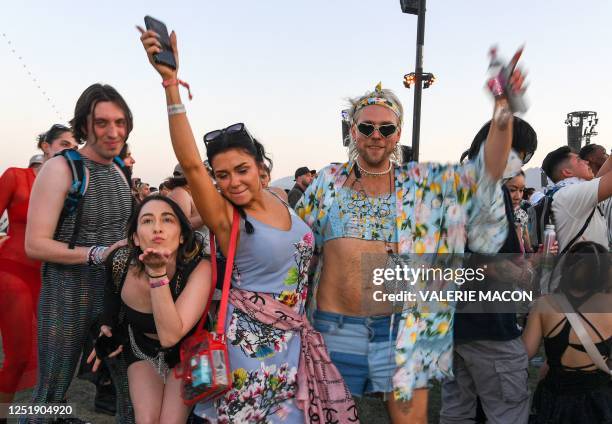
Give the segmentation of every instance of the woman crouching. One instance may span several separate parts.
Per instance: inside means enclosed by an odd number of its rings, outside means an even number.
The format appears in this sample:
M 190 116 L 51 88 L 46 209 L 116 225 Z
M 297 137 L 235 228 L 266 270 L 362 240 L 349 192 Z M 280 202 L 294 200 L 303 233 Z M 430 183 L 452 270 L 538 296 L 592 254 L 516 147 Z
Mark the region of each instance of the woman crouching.
M 107 264 L 108 275 L 105 293 L 105 305 L 101 323 L 100 336 L 96 346 L 99 352 L 94 349 L 88 359 L 89 363 L 95 358 L 94 371 L 98 368 L 100 361 L 99 357 L 123 355 L 122 362 L 126 364 L 130 398 L 133 405 L 136 423 L 185 423 L 191 408 L 183 404 L 180 391 L 181 381 L 175 377 L 172 368 L 178 364 L 180 342 L 193 331 L 204 311 L 211 286 L 211 273 L 209 260 L 203 260 L 203 248 L 201 240 L 192 229 L 187 218 L 177 204 L 169 198 L 156 195 L 145 198 L 135 211 L 128 225 L 127 239 L 129 245 L 118 249 L 109 257 Z M 129 402 L 129 399 L 118 399 L 118 403 Z

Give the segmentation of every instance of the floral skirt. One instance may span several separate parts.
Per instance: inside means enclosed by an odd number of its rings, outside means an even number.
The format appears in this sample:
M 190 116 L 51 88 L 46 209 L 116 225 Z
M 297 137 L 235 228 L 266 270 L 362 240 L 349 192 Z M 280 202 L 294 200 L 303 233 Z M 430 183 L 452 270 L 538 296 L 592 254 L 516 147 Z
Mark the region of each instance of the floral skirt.
M 253 319 L 230 305 L 227 333 L 229 359 L 233 378 L 233 388 L 218 400 L 197 405 L 195 409 L 195 414 L 206 421 L 213 423 L 304 423 L 304 415 L 294 401 L 297 389 L 297 373 L 301 345 L 299 335 L 277 329 Z

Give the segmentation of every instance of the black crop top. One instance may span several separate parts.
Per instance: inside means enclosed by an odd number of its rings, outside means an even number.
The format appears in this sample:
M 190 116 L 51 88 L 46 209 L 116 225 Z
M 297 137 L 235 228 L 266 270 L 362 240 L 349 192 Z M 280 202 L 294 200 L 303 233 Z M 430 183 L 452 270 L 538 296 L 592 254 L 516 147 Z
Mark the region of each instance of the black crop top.
M 572 348 L 587 353 L 583 345 L 579 344 L 570 343 L 569 338 L 571 329 L 571 325 L 565 317 L 552 328 L 544 338 L 544 343 L 547 360 L 551 368 L 560 368 L 568 370 L 579 371 L 584 369 L 593 367 L 594 363 L 578 367 L 572 367 L 561 364 L 561 359 L 568 346 Z M 582 298 L 574 298 L 568 295 L 568 299 L 581 318 L 591 327 L 600 339 L 600 341 L 594 344 L 601 355 L 605 358 L 610 357 L 612 342 L 612 337 L 604 340 L 600 333 L 590 321 L 588 321 L 584 315 L 578 311 L 578 307 L 588 299 L 588 297 Z M 559 326 L 564 323 L 562 329 L 555 336 L 550 336 Z
M 126 246 L 116 249 L 107 260 L 107 274 L 104 298 L 104 308 L 99 320 L 100 325 L 107 325 L 113 328 L 121 327 L 128 322 L 136 332 L 155 334 L 157 333 L 153 314 L 136 311 L 124 303 L 121 298 L 121 291 L 126 278 L 129 267 L 132 262 L 130 248 Z M 170 287 L 173 300 L 176 301 L 184 288 L 189 276 L 203 257 L 200 243 L 200 250 L 188 263 L 177 266 L 177 270 L 170 283 Z
M 126 322 L 133 326 L 131 327 L 141 333 L 157 334 L 156 327 L 153 314 L 140 312 L 130 307 L 126 304 L 122 302 L 124 307 L 125 312 L 125 316 Z

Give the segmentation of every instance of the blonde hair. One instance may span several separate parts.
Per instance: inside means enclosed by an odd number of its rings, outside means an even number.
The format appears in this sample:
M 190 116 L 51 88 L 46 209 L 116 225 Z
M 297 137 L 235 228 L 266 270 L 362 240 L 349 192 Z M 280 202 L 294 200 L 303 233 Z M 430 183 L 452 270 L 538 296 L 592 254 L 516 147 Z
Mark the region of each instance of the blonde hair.
M 400 114 L 397 115 L 399 128 L 401 129 L 403 124 L 403 107 L 398 97 L 390 89 L 383 89 L 378 86 L 374 90 L 366 92 L 363 96 L 348 99 L 349 104 L 348 117 L 350 128 L 354 125 L 360 113 L 368 105 L 363 105 L 364 100 L 371 98 L 378 98 L 383 99 L 395 105 Z M 348 159 L 353 161 L 357 158 L 358 154 L 356 142 L 353 138 L 350 129 L 347 134 L 348 142 Z M 402 149 L 400 143 L 398 142 L 395 147 L 394 151 L 391 155 L 390 160 L 399 164 L 402 164 Z

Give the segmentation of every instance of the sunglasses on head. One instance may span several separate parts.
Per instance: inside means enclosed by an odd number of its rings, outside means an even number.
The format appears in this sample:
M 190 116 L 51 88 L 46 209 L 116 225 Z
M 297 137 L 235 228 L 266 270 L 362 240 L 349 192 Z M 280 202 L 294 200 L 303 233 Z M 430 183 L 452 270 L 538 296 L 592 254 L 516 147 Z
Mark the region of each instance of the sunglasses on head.
M 360 133 L 367 137 L 369 137 L 373 134 L 375 130 L 378 130 L 381 135 L 386 138 L 394 134 L 398 129 L 397 125 L 393 124 L 388 124 L 376 125 L 369 123 L 364 122 L 357 124 L 357 128 Z
M 246 127 L 244 123 L 237 123 L 220 130 L 216 130 L 206 133 L 203 138 L 204 143 L 208 147 L 209 144 L 219 141 L 223 141 L 226 136 L 230 136 L 235 137 L 242 136 L 253 144 L 253 139 Z

